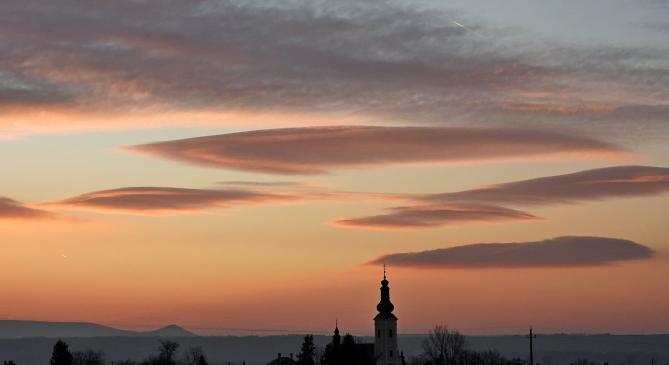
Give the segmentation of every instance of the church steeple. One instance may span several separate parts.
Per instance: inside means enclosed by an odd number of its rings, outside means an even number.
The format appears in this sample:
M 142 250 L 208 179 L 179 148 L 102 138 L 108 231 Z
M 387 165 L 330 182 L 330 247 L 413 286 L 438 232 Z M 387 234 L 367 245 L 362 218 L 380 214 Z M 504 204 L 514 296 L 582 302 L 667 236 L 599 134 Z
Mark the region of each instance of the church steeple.
M 333 346 L 337 347 L 340 345 L 341 341 L 340 330 L 339 332 L 338 325 L 338 320 L 336 320 L 336 324 L 334 332 L 333 341 Z
M 381 282 L 380 294 L 381 294 L 380 302 L 378 303 L 377 308 L 379 315 L 386 317 L 394 316 L 392 313 L 394 309 L 394 306 L 390 300 L 390 289 L 388 285 L 389 283 L 387 278 L 386 268 L 384 264 L 384 272 L 383 279 Z
M 397 317 L 393 314 L 394 306 L 390 300 L 390 289 L 388 285 L 387 274 L 385 264 L 384 267 L 384 274 L 381 282 L 380 295 L 380 301 L 377 306 L 378 314 L 374 317 L 375 327 L 375 342 L 374 349 L 376 365 L 397 365 L 401 364 L 401 358 L 398 351 L 397 334 Z

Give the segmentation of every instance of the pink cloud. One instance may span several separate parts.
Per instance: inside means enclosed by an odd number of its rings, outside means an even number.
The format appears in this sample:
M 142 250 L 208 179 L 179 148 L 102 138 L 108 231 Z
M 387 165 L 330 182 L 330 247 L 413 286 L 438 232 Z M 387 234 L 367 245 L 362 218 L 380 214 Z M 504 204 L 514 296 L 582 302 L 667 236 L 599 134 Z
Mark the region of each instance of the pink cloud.
M 11 219 L 30 220 L 52 218 L 56 216 L 50 212 L 30 207 L 17 201 L 4 197 L 0 197 L 0 220 L 7 219 Z
M 507 243 L 492 243 L 474 244 L 424 251 L 388 254 L 371 261 L 370 264 L 387 264 L 398 266 L 421 268 L 521 268 L 544 267 L 575 267 L 608 265 L 618 262 L 633 260 L 649 259 L 654 255 L 653 251 L 647 247 L 635 242 L 620 239 L 597 237 L 567 236 L 533 242 Z
M 160 214 L 197 213 L 243 205 L 259 205 L 292 204 L 312 202 L 357 202 L 363 200 L 380 200 L 384 201 L 405 200 L 409 198 L 402 195 L 348 192 L 343 192 L 324 189 L 295 186 L 291 189 L 278 190 L 275 185 L 268 183 L 255 185 L 256 188 L 197 189 L 166 187 L 128 187 L 91 192 L 49 204 L 66 208 L 90 210 L 106 212 L 119 212 L 131 214 L 146 214 L 151 215 Z
M 549 205 L 563 203 L 573 203 L 613 198 L 651 196 L 669 192 L 669 168 L 644 166 L 617 166 L 612 167 L 588 170 L 579 172 L 492 185 L 453 193 L 434 194 L 426 196 L 422 200 L 433 203 L 442 202 L 461 202 L 495 204 L 528 205 Z
M 131 146 L 126 149 L 160 157 L 201 166 L 276 174 L 323 174 L 337 169 L 360 168 L 389 165 L 424 163 L 443 163 L 482 160 L 522 159 L 566 155 L 577 158 L 607 155 L 620 155 L 626 153 L 623 149 L 612 144 L 589 138 L 543 131 L 503 129 L 404 127 L 335 126 L 324 127 L 273 129 L 201 137 Z
M 413 229 L 430 228 L 473 222 L 537 219 L 532 214 L 503 207 L 504 206 L 543 206 L 628 197 L 654 196 L 669 192 L 669 168 L 641 166 L 616 166 L 573 173 L 492 185 L 458 192 L 413 196 L 414 205 L 392 208 L 390 213 L 335 221 L 336 226 L 357 227 L 381 229 Z
M 57 202 L 51 204 L 64 207 L 90 209 L 94 210 L 152 214 L 159 213 L 198 211 L 229 207 L 233 205 L 254 204 L 266 204 L 291 201 L 296 199 L 296 197 L 284 194 L 237 189 L 214 190 L 206 189 L 194 189 L 167 187 L 128 187 L 115 189 L 98 191 L 84 194 Z
M 7 50 L 0 61 L 0 106 L 0 136 L 39 132 L 124 128 L 207 125 L 249 126 L 231 114 L 275 115 L 284 113 L 305 115 L 310 124 L 342 114 L 361 124 L 362 117 L 379 124 L 409 120 L 426 125 L 477 121 L 484 124 L 586 129 L 595 133 L 610 133 L 627 138 L 638 129 L 664 132 L 669 111 L 666 104 L 666 50 L 632 46 L 576 45 L 557 42 L 537 42 L 518 32 L 479 22 L 463 29 L 452 22 L 453 12 L 438 6 L 428 11 L 397 2 L 347 1 L 321 12 L 318 4 L 306 2 L 278 2 L 255 6 L 253 2 L 204 0 L 197 3 L 172 1 L 160 7 L 132 0 L 117 0 L 110 2 L 49 2 L 33 0 L 5 0 L 0 3 L 0 39 Z M 192 113 L 218 113 L 204 121 Z M 154 115 L 157 111 L 163 114 L 154 118 L 131 116 L 135 113 Z M 296 125 L 279 116 L 281 125 Z M 612 104 L 616 110 L 598 112 Z
M 421 229 L 480 222 L 491 222 L 515 220 L 530 220 L 538 218 L 528 213 L 516 210 L 501 207 L 480 205 L 421 205 L 417 206 L 411 206 L 390 208 L 391 213 L 357 218 L 335 220 L 333 224 L 340 226 L 358 228 L 391 229 Z

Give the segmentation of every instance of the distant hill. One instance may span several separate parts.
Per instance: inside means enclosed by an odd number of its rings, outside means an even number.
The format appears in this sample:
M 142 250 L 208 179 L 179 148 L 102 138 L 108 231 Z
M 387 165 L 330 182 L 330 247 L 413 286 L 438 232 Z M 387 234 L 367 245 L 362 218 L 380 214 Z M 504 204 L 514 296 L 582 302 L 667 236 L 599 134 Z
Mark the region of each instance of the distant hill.
M 196 335 L 176 325 L 171 325 L 152 331 L 137 331 L 123 330 L 93 323 L 79 322 L 51 322 L 19 320 L 0 320 L 0 339 L 14 339 L 44 337 L 48 338 L 89 337 L 192 337 Z
M 137 332 L 138 336 L 147 337 L 195 337 L 196 335 L 177 325 L 172 324 L 152 331 L 141 332 Z

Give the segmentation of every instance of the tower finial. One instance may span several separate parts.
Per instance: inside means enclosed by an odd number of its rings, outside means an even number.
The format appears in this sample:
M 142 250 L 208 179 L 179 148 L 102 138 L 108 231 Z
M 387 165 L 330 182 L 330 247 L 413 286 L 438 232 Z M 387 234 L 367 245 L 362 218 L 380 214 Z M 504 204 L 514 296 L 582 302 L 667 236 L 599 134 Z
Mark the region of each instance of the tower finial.
M 386 265 L 384 262 L 383 266 L 384 280 L 386 280 Z
M 340 341 L 340 332 L 338 326 L 338 320 L 337 318 L 335 323 L 336 323 L 334 331 L 333 342 L 336 345 L 338 345 Z

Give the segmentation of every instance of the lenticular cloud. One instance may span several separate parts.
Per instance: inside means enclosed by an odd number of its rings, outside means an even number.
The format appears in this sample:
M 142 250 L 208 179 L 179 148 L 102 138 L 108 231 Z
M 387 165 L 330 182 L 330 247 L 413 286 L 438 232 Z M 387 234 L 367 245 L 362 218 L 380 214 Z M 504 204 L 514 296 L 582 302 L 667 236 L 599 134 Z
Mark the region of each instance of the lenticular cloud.
M 473 244 L 425 251 L 389 254 L 373 260 L 370 264 L 391 264 L 396 266 L 434 268 L 505 268 L 550 267 L 575 267 L 607 265 L 623 261 L 645 259 L 651 258 L 654 253 L 651 249 L 636 242 L 620 239 L 597 237 L 566 236 L 534 242 Z
M 52 213 L 42 210 L 30 207 L 20 202 L 4 197 L 0 197 L 0 220 L 7 219 L 19 219 L 26 220 L 50 218 L 55 217 Z
M 363 217 L 337 220 L 332 223 L 338 226 L 357 228 L 388 229 L 420 229 L 480 222 L 491 222 L 517 220 L 530 220 L 538 218 L 528 213 L 516 210 L 495 206 L 473 205 L 422 205 L 391 208 L 391 213 Z
M 669 168 L 645 166 L 617 166 L 613 167 L 587 170 L 569 174 L 544 177 L 492 185 L 451 193 L 431 194 L 414 197 L 415 204 L 391 209 L 388 213 L 353 218 L 341 219 L 334 222 L 335 225 L 357 228 L 388 229 L 422 229 L 476 222 L 490 222 L 506 220 L 518 220 L 537 219 L 528 212 L 507 208 L 545 206 L 561 204 L 571 204 L 617 198 L 654 196 L 669 192 Z
M 662 193 L 669 192 L 669 168 L 645 166 L 617 166 L 612 167 L 588 170 L 573 173 L 492 185 L 474 189 L 451 193 L 437 194 L 426 196 L 424 200 L 432 202 L 480 202 L 501 204 L 526 205 L 549 205 L 563 203 L 573 203 L 617 197 L 632 197 L 657 195 Z
M 424 163 L 443 163 L 469 161 L 569 156 L 576 157 L 624 154 L 625 150 L 612 144 L 589 138 L 535 130 L 461 128 L 411 127 L 336 126 L 261 130 L 152 143 L 127 147 L 129 150 L 192 164 L 219 168 L 288 175 L 303 174 L 324 174 L 338 169 L 361 168 L 389 165 Z

